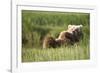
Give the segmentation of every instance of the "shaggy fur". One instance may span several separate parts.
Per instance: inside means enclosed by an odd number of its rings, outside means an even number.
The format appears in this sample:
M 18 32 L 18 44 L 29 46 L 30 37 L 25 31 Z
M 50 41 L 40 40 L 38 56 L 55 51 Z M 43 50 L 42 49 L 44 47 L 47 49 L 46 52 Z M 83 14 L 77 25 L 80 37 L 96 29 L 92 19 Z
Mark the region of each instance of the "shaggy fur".
M 54 48 L 58 47 L 62 45 L 71 44 L 72 45 L 77 42 L 79 42 L 79 41 L 83 34 L 82 33 L 82 29 L 81 31 L 82 25 L 68 25 L 68 30 L 64 31 L 62 31 L 59 35 L 57 39 L 54 39 L 54 38 L 50 36 L 46 36 L 44 39 L 43 44 L 43 48 L 52 48 L 50 47 Z
M 50 36 L 46 36 L 44 39 L 43 44 L 43 48 L 52 48 L 50 47 L 55 48 L 56 46 L 56 42 L 54 38 Z

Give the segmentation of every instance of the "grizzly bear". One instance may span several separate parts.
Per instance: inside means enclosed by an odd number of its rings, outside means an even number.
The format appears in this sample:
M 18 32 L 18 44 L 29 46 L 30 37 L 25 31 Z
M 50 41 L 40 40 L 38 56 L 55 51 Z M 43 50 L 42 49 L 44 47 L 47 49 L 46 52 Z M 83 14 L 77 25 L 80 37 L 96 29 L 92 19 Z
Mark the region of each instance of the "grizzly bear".
M 84 26 L 80 25 L 68 25 L 68 29 L 64 31 L 62 31 L 59 35 L 57 39 L 56 37 L 56 39 L 50 36 L 46 36 L 44 39 L 43 44 L 43 48 L 52 48 L 50 47 L 54 48 L 58 47 L 62 45 L 69 44 L 73 45 L 74 43 L 79 42 L 83 34 L 82 31 L 82 27 Z

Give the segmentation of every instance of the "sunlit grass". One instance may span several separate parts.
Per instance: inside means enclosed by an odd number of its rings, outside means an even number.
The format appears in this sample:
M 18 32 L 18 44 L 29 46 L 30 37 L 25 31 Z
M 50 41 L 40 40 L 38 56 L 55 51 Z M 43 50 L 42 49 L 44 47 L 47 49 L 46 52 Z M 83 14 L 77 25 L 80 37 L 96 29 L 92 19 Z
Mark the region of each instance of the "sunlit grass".
M 69 60 L 85 60 L 90 58 L 89 47 L 83 47 L 75 45 L 73 46 L 67 47 L 53 48 L 41 49 L 37 48 L 39 49 L 35 48 L 30 48 L 32 49 L 26 48 L 28 49 L 23 48 L 22 51 L 22 62 L 30 62 L 37 61 L 35 62 L 44 61 L 54 61 Z

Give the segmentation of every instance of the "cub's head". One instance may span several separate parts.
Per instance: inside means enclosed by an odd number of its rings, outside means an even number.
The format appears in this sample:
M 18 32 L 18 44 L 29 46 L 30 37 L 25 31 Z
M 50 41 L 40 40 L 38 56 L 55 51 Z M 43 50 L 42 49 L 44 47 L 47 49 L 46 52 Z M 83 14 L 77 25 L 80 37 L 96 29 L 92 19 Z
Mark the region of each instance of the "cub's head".
M 82 29 L 83 25 L 68 25 L 68 32 L 73 34 L 73 32 L 77 32 L 78 33 L 82 32 Z
M 80 40 L 81 37 L 82 39 L 83 35 L 82 29 L 83 25 L 68 25 L 68 32 L 72 34 L 74 38 L 75 43 L 76 42 Z

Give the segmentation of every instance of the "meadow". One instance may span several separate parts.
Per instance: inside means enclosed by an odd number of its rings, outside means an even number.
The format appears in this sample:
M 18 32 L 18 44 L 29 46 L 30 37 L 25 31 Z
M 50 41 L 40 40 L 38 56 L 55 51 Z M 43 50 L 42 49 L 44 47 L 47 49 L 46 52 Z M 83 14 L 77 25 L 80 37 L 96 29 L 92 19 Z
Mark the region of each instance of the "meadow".
M 89 45 L 90 41 L 90 14 L 88 13 L 83 13 L 67 12 L 56 12 L 50 11 L 52 12 L 44 11 L 38 11 L 26 10 L 22 10 L 22 53 L 22 62 L 35 62 L 52 61 L 57 61 L 66 60 L 64 61 L 71 60 L 86 60 L 90 59 L 90 49 Z M 55 48 L 47 48 L 43 49 L 42 46 L 44 37 L 49 34 L 50 35 L 55 38 L 57 38 L 60 32 L 64 30 L 67 30 L 67 26 L 70 24 L 74 24 L 77 25 L 82 24 L 83 26 L 82 30 L 83 32 L 83 37 L 80 41 L 80 42 L 73 45 L 63 46 Z

